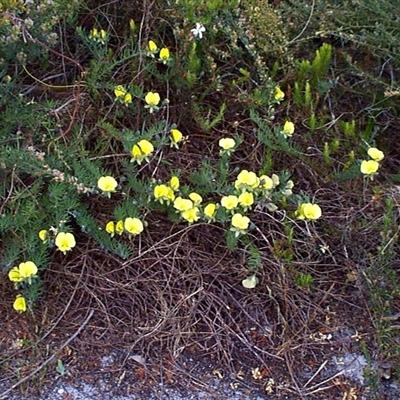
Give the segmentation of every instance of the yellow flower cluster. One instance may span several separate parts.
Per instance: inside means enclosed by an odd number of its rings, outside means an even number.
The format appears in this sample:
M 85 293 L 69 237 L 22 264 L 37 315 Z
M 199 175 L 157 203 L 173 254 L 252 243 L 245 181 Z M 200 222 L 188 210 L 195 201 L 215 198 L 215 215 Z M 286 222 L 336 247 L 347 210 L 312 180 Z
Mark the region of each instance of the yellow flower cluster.
M 10 281 L 15 283 L 15 288 L 18 289 L 22 285 L 27 284 L 31 284 L 33 279 L 37 277 L 38 268 L 34 262 L 30 261 L 25 261 L 27 262 L 20 263 L 18 267 L 15 267 L 10 270 L 8 274 Z M 13 304 L 13 308 L 18 312 L 26 312 L 26 301 L 25 297 L 18 294 Z
M 18 283 L 25 281 L 29 283 L 31 283 L 32 278 L 35 278 L 38 270 L 36 264 L 31 261 L 27 261 L 23 263 L 20 263 L 18 267 L 15 267 L 10 270 L 8 274 L 10 281 Z
M 169 204 L 175 200 L 175 193 L 179 188 L 180 184 L 179 179 L 177 176 L 173 176 L 170 180 L 168 184 L 160 184 L 155 186 L 153 190 L 154 198 L 162 204 L 165 202 L 169 205 Z
M 159 53 L 159 61 L 163 63 L 164 64 L 168 64 L 172 59 L 170 55 L 169 49 L 164 47 L 163 49 L 162 47 Z M 147 56 L 154 58 L 158 51 L 158 48 L 156 43 L 152 40 L 151 39 L 148 43 L 147 50 Z
M 322 215 L 322 211 L 319 205 L 310 203 L 303 203 L 298 206 L 298 207 L 295 213 L 295 217 L 299 219 L 306 220 L 314 220 L 319 219 Z
M 138 235 L 143 232 L 144 227 L 143 222 L 137 218 L 128 217 L 124 220 L 119 220 L 118 222 L 110 221 L 106 224 L 105 230 L 113 237 L 117 234 L 120 235 L 125 232 L 130 236 L 134 236 Z
M 179 192 L 180 184 L 178 176 L 173 176 L 167 184 L 159 184 L 154 187 L 153 191 L 154 199 L 162 204 L 168 204 L 173 203 L 174 210 L 179 213 L 182 218 L 190 224 L 199 220 L 203 216 L 206 221 L 210 222 L 214 221 L 215 214 L 218 206 L 214 203 L 209 203 L 203 209 L 202 204 L 203 199 L 198 193 L 192 192 L 185 198 L 182 197 Z
M 128 105 L 131 103 L 132 103 L 132 95 L 128 92 L 124 86 L 120 85 L 119 85 L 114 88 L 114 93 L 116 97 L 116 100 L 122 103 L 127 106 Z
M 380 150 L 376 148 L 372 147 L 370 149 L 369 147 L 367 154 L 369 155 L 370 159 L 371 160 L 363 160 L 361 163 L 360 169 L 361 173 L 367 176 L 372 180 L 377 173 L 378 170 L 380 166 L 379 162 L 383 160 L 384 158 L 384 153 Z
M 202 201 L 202 197 L 196 192 L 189 193 L 189 199 L 185 199 L 179 196 L 174 201 L 173 205 L 176 210 L 180 213 L 181 217 L 185 220 L 190 224 L 199 220 L 200 218 L 200 211 L 199 207 Z
M 64 232 L 58 232 L 55 236 L 54 243 L 59 250 L 64 253 L 64 255 L 74 247 L 75 247 L 76 243 L 74 235 L 72 233 Z M 43 243 L 49 242 L 53 243 L 53 239 L 50 238 L 49 231 L 45 230 L 40 230 L 38 234 L 39 238 L 43 241 Z M 57 231 L 53 228 L 49 229 L 54 233 Z
M 140 165 L 143 161 L 144 160 L 148 162 L 149 162 L 149 157 L 154 150 L 154 146 L 148 140 L 144 139 L 142 139 L 136 144 L 132 147 L 131 152 L 132 157 L 131 162 L 135 161 Z
M 95 42 L 99 43 L 103 45 L 104 45 L 106 41 L 108 38 L 107 32 L 106 31 L 102 29 L 98 30 L 97 28 L 93 28 L 90 32 L 89 34 L 89 38 Z

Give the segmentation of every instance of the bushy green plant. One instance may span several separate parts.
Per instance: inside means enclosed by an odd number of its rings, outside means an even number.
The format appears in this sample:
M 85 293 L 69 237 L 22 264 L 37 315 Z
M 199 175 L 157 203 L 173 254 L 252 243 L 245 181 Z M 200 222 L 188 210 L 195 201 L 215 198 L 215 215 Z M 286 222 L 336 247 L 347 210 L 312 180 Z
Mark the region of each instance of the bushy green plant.
M 5 0 L 0 3 L 0 62 L 4 64 L 11 61 L 23 63 L 28 60 L 33 61 L 36 57 L 44 52 L 46 46 L 52 46 L 57 42 L 58 38 L 57 30 L 55 28 L 60 22 L 66 18 L 73 18 L 81 3 L 81 0 L 74 0 L 66 2 L 58 0 L 50 1 L 23 1 Z
M 129 33 L 117 51 L 112 47 L 113 33 L 98 25 L 89 29 L 75 28 L 79 44 L 87 59 L 82 81 L 72 86 L 77 92 L 77 102 L 83 92 L 97 112 L 94 125 L 95 137 L 82 126 L 68 124 L 68 128 L 60 133 L 51 116 L 47 113 L 34 127 L 28 142 L 9 127 L 17 123 L 11 119 L 0 137 L 3 205 L 1 209 L 0 230 L 4 246 L 0 264 L 20 293 L 13 306 L 20 312 L 32 306 L 40 291 L 40 273 L 58 253 L 62 258 L 76 250 L 82 237 L 91 239 L 102 249 L 126 259 L 135 251 L 135 237 L 151 227 L 146 221 L 150 212 L 162 213 L 174 223 L 216 223 L 226 228 L 228 249 L 234 250 L 240 244 L 250 246 L 249 269 L 254 273 L 254 283 L 261 258 L 251 240 L 252 222 L 249 215 L 251 210 L 261 205 L 271 212 L 287 207 L 287 198 L 291 197 L 293 184 L 288 173 L 273 173 L 272 163 L 275 140 L 290 153 L 286 139 L 293 134 L 294 126 L 289 122 L 279 130 L 269 127 L 276 110 L 286 95 L 266 73 L 258 86 L 250 85 L 248 95 L 253 120 L 261 127 L 256 140 L 269 147 L 268 162 L 258 166 L 258 170 L 249 167 L 238 168 L 232 167 L 232 159 L 237 151 L 247 145 L 246 139 L 239 134 L 220 135 L 205 149 L 211 156 L 191 171 L 183 165 L 173 166 L 170 159 L 179 157 L 186 145 L 185 126 L 170 117 L 175 102 L 182 101 L 169 94 L 184 89 L 191 90 L 196 100 L 189 101 L 193 119 L 203 131 L 210 131 L 223 121 L 229 106 L 223 99 L 207 111 L 204 102 L 210 94 L 218 93 L 220 84 L 235 94 L 247 85 L 249 76 L 245 70 L 228 80 L 220 79 L 217 62 L 217 40 L 223 37 L 226 43 L 233 43 L 226 30 L 217 33 L 210 25 L 205 27 L 194 18 L 197 24 L 187 26 L 186 19 L 176 20 L 175 33 L 186 33 L 177 41 L 180 51 L 164 45 L 158 36 L 150 36 L 143 42 L 133 22 L 126 21 Z M 7 79 L 4 88 L 6 96 L 0 112 L 6 117 L 11 112 L 6 99 L 15 97 L 15 106 L 26 113 L 25 127 L 32 122 L 42 105 L 19 95 L 18 75 Z M 222 9 L 216 2 L 204 2 L 204 21 L 224 21 L 235 16 L 233 8 L 236 2 L 227 3 Z M 320 207 L 299 199 L 294 216 L 300 219 L 315 220 L 321 216 Z M 132 71 L 143 77 L 138 81 L 132 78 Z M 206 89 L 204 83 L 211 79 L 213 84 Z M 256 8 L 247 8 L 250 12 L 259 13 Z

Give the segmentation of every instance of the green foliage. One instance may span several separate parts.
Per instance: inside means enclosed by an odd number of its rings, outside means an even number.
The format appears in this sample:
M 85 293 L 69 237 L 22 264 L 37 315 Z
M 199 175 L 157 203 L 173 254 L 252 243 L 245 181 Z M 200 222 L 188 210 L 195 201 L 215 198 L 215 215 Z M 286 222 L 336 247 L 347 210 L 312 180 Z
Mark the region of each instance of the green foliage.
M 305 288 L 310 287 L 314 280 L 313 277 L 309 274 L 305 274 L 301 272 L 297 274 L 294 279 L 295 284 L 301 287 Z
M 19 1 L 5 0 L 0 3 L 0 11 L 2 15 L 0 22 L 0 59 L 4 66 L 9 62 L 19 62 L 24 63 L 28 61 L 32 61 L 45 52 L 47 46 L 54 46 L 59 38 L 55 28 L 60 21 L 66 18 L 72 20 L 80 6 L 81 0 L 74 0 L 66 2 L 61 0 L 50 1 L 29 1 L 25 2 Z

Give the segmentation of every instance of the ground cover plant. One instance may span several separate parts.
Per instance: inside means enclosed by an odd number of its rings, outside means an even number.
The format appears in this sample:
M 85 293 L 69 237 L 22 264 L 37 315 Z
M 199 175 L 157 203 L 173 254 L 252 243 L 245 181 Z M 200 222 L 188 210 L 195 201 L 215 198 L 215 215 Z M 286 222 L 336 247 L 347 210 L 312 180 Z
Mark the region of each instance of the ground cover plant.
M 335 2 L 317 1 L 301 10 L 296 3 L 271 4 L 252 0 L 178 1 L 110 2 L 101 6 L 93 2 L 38 2 L 2 2 L 0 66 L 0 199 L 0 282 L 4 295 L 0 305 L 3 322 L 0 368 L 10 386 L 2 395 L 14 388 L 39 392 L 48 375 L 95 371 L 99 356 L 113 350 L 120 353 L 118 380 L 148 386 L 148 376 L 162 376 L 166 383 L 178 384 L 179 376 L 198 379 L 183 363 L 189 356 L 212 363 L 211 376 L 229 375 L 234 388 L 243 385 L 266 396 L 294 398 L 381 398 L 387 390 L 383 381 L 397 382 L 399 372 L 399 268 L 398 255 L 399 159 L 396 145 L 398 101 L 397 42 L 384 39 L 397 33 L 383 18 L 373 27 L 365 23 L 376 6 L 373 1 L 357 4 L 360 9 L 338 7 Z M 324 367 L 337 356 L 359 352 L 369 361 L 365 386 Z M 346 32 L 339 22 L 350 21 Z

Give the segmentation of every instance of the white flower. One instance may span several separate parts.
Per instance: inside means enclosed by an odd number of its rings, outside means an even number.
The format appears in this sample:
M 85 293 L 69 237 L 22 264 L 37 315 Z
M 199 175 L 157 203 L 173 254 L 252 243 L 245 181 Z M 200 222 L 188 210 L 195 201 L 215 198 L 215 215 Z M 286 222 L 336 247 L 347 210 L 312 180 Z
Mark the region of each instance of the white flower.
M 205 28 L 202 24 L 198 23 L 196 23 L 196 27 L 192 29 L 191 28 L 191 32 L 195 37 L 199 37 L 199 39 L 202 39 L 203 35 L 203 31 L 204 33 L 206 29 Z

